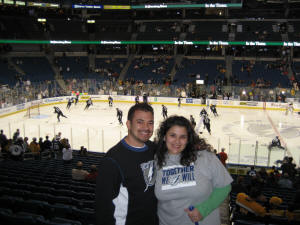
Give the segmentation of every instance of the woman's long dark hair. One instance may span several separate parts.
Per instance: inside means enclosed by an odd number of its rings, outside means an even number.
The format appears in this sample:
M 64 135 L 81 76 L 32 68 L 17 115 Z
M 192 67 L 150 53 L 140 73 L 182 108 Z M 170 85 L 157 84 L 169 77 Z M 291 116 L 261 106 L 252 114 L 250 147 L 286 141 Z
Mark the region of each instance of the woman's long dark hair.
M 202 142 L 201 149 L 197 148 L 196 144 L 200 143 L 199 142 L 199 138 L 197 137 L 192 125 L 189 120 L 184 117 L 180 116 L 171 116 L 161 123 L 159 130 L 157 132 L 157 136 L 156 141 L 157 139 L 158 148 L 156 152 L 156 156 L 159 168 L 161 168 L 165 163 L 165 157 L 168 150 L 166 146 L 166 144 L 164 140 L 166 134 L 171 127 L 176 126 L 185 127 L 187 131 L 188 137 L 187 144 L 185 148 L 182 152 L 181 155 L 180 164 L 186 166 L 190 165 L 191 163 L 196 161 L 197 157 L 197 153 L 199 150 L 203 150 L 208 147 L 210 146 L 206 144 L 206 143 L 204 139 L 200 139 Z

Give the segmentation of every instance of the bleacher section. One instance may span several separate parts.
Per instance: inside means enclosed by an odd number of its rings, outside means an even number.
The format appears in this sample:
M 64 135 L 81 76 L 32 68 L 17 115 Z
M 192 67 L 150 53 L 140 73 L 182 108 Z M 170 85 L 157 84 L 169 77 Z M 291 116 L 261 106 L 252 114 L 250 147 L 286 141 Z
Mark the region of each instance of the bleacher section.
M 10 225 L 20 224 L 24 225 L 35 224 L 60 224 L 89 225 L 94 224 L 94 211 L 95 189 L 95 183 L 91 183 L 84 181 L 76 181 L 72 180 L 71 169 L 75 167 L 77 161 L 82 161 L 84 166 L 83 169 L 88 170 L 90 165 L 98 165 L 101 161 L 101 154 L 93 153 L 93 156 L 80 156 L 73 152 L 73 164 L 64 164 L 61 159 L 39 160 L 28 160 L 21 162 L 9 161 L 2 161 L 0 164 L 0 218 L 1 224 Z
M 54 80 L 54 71 L 53 71 L 51 66 L 48 61 L 45 57 L 14 57 L 13 59 L 14 63 L 18 66 L 25 72 L 26 78 L 30 78 L 30 81 L 35 82 L 47 80 Z M 17 63 L 17 61 L 21 62 L 22 63 Z
M 16 77 L 15 77 L 17 73 L 14 68 L 11 68 L 6 61 L 0 60 L 0 83 L 3 84 L 13 85 L 17 82 Z
M 57 57 L 59 67 L 63 68 L 61 73 L 62 75 L 65 79 L 74 78 L 83 78 L 81 79 L 88 78 L 92 78 L 90 77 L 89 76 L 88 65 L 89 65 L 87 57 L 59 57 L 58 59 Z M 68 73 L 67 69 L 69 66 L 70 70 Z
M 240 41 L 282 41 L 281 33 L 277 30 L 276 25 L 277 27 L 277 23 L 272 21 L 245 21 L 237 23 L 237 26 L 242 24 L 242 28 L 241 31 L 243 32 L 236 32 L 235 40 Z M 273 31 L 278 31 L 276 32 Z
M 228 40 L 228 33 L 223 31 L 222 29 L 223 25 L 226 25 L 226 22 L 218 21 L 205 21 L 203 22 L 196 22 L 190 25 L 189 30 L 189 31 L 186 38 L 188 40 L 200 41 L 201 40 Z
M 300 223 L 298 222 L 288 221 L 288 219 L 286 218 L 274 216 L 264 217 L 246 215 L 239 213 L 239 207 L 236 203 L 236 200 L 238 192 L 232 190 L 230 194 L 230 201 L 229 205 L 231 214 L 231 223 L 238 225 L 259 225 L 270 224 L 275 225 L 284 224 L 295 225 Z M 293 203 L 297 190 L 298 189 L 285 189 L 276 187 L 272 187 L 267 185 L 262 188 L 261 194 L 266 197 L 266 202 L 268 202 L 271 197 L 275 196 L 280 198 L 284 201 L 280 205 L 280 210 L 287 210 L 289 205 Z M 244 180 L 243 183 L 245 187 L 251 183 L 251 177 L 246 175 L 247 176 L 243 176 Z M 233 186 L 237 179 L 237 175 L 232 175 L 234 181 Z
M 291 87 L 291 84 L 289 79 L 288 76 L 283 74 L 283 71 L 280 70 L 279 64 L 278 62 L 274 62 L 258 61 L 252 62 L 252 67 L 249 65 L 251 65 L 250 61 L 233 61 L 232 70 L 233 75 L 235 75 L 238 80 L 244 80 L 243 84 L 246 86 L 250 85 L 252 80 L 253 82 L 254 80 L 255 84 L 258 78 L 266 80 L 271 82 L 271 86 L 269 86 L 273 88 L 276 87 L 280 84 L 281 87 Z M 251 67 L 251 69 L 247 70 L 248 67 Z
M 180 84 L 190 82 L 195 83 L 197 73 L 198 74 L 199 74 L 201 79 L 205 79 L 205 74 L 208 74 L 209 80 L 208 79 L 208 84 L 213 84 L 215 79 L 219 78 L 223 79 L 224 78 L 224 74 L 220 72 L 217 68 L 221 67 L 225 68 L 225 61 L 221 60 L 210 60 L 190 59 L 186 59 L 186 58 L 181 62 L 181 66 L 178 69 L 174 78 L 174 79 L 177 83 L 174 84 Z
M 129 78 L 133 78 L 136 80 L 142 80 L 142 81 L 147 83 L 148 78 L 149 79 L 153 79 L 159 83 L 163 83 L 161 81 L 169 75 L 174 64 L 174 60 L 173 58 L 169 59 L 165 59 L 157 60 L 153 58 L 146 58 L 144 59 L 135 59 L 131 64 L 127 72 L 127 74 L 126 78 L 131 79 Z

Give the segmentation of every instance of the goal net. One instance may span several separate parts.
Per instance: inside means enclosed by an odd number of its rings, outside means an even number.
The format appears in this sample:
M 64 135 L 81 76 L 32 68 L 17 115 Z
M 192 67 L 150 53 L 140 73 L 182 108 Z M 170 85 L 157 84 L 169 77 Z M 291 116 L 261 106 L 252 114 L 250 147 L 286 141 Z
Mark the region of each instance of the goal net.
M 33 116 L 40 115 L 40 105 L 37 103 L 31 103 L 31 104 L 27 109 L 25 116 L 27 118 L 32 118 Z

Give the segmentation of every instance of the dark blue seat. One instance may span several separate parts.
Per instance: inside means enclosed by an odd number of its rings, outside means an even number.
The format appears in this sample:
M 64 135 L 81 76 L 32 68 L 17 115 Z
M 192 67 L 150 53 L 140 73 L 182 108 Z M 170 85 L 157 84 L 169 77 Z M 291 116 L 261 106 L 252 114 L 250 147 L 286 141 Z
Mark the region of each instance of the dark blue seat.
M 75 207 L 73 207 L 72 214 L 74 219 L 78 220 L 79 221 L 83 224 L 94 224 L 95 222 L 95 214 L 94 210 L 86 209 L 79 209 Z

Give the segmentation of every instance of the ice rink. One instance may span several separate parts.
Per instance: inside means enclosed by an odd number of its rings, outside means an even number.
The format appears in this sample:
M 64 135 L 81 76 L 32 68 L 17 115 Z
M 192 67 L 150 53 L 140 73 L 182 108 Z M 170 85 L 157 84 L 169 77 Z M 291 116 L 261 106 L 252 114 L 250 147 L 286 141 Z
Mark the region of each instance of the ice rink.
M 267 146 L 275 136 L 279 136 L 283 146 L 287 146 L 287 151 L 277 149 L 273 149 L 270 153 L 270 165 L 273 165 L 276 160 L 281 160 L 284 155 L 292 156 L 299 166 L 300 152 L 300 144 L 299 140 L 300 124 L 300 118 L 298 114 L 285 115 L 284 111 L 271 110 L 269 111 L 249 109 L 217 108 L 220 117 L 214 117 L 208 108 L 209 115 L 210 113 L 212 135 L 205 130 L 200 136 L 206 139 L 219 152 L 223 146 L 229 156 L 229 163 L 267 165 L 268 161 L 268 151 Z M 44 137 L 47 135 L 52 139 L 55 133 L 62 132 L 62 136 L 68 138 L 73 149 L 79 149 L 81 145 L 87 147 L 90 151 L 105 152 L 127 134 L 127 129 L 125 124 L 128 110 L 132 104 L 126 103 L 114 103 L 113 107 L 108 107 L 108 103 L 94 102 L 94 105 L 84 112 L 85 103 L 81 103 L 71 106 L 70 110 L 66 110 L 66 104 L 54 105 L 59 107 L 68 118 L 62 118 L 59 124 L 55 115 L 53 106 L 48 106 L 40 107 L 40 115 L 30 119 L 23 116 L 27 112 L 21 112 L 7 117 L 1 118 L 0 122 L 1 126 L 7 136 L 11 137 L 17 128 L 19 128 L 22 136 L 28 136 L 30 141 L 34 137 Z M 197 123 L 200 120 L 199 113 L 203 107 L 195 106 L 181 106 L 180 108 L 174 105 L 166 105 L 168 109 L 168 116 L 175 114 L 184 116 L 188 118 L 193 115 Z M 155 118 L 155 130 L 158 128 L 159 124 L 163 119 L 160 104 L 154 104 Z M 123 110 L 123 120 L 124 126 L 119 125 L 116 115 L 116 108 Z M 156 135 L 156 131 L 152 138 Z

